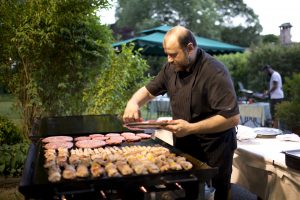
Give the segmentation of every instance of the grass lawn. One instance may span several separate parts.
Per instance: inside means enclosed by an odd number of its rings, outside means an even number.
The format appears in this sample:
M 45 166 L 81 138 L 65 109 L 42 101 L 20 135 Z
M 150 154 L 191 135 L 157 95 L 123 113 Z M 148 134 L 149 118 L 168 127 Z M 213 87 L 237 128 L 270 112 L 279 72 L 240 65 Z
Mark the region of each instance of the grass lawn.
M 5 199 L 10 200 L 23 200 L 25 199 L 23 195 L 24 194 L 21 194 L 18 190 L 18 186 L 13 186 L 15 187 L 3 188 L 0 187 L 0 199 L 7 200 Z
M 21 126 L 20 120 L 21 121 L 20 117 L 20 113 L 19 112 L 14 106 L 15 102 L 16 102 L 15 98 L 11 95 L 5 94 L 1 94 L 0 97 L 0 116 L 3 116 L 8 118 L 9 119 L 19 127 Z
M 3 116 L 8 118 L 9 119 L 19 127 L 21 127 L 21 124 L 20 113 L 14 106 L 15 102 L 16 102 L 15 98 L 11 95 L 5 94 L 0 94 L 0 116 Z M 168 117 L 172 115 L 170 113 L 163 115 L 159 115 L 155 112 L 151 112 L 148 110 L 146 105 L 142 107 L 141 112 L 142 118 L 146 120 L 153 120 L 163 116 Z
M 16 103 L 15 99 L 12 95 L 4 94 L 0 94 L 0 116 L 2 116 L 7 118 L 13 122 L 16 126 L 21 127 L 21 123 L 20 114 L 14 107 L 15 101 Z M 8 181 L 4 179 L 6 178 L 0 177 L 0 199 L 19 200 L 25 199 L 24 198 L 22 194 L 18 192 L 18 187 L 19 181 Z
M 23 200 L 25 199 L 22 194 L 18 191 L 18 187 L 20 180 L 20 178 L 8 178 L 0 177 L 0 199 L 7 200 Z

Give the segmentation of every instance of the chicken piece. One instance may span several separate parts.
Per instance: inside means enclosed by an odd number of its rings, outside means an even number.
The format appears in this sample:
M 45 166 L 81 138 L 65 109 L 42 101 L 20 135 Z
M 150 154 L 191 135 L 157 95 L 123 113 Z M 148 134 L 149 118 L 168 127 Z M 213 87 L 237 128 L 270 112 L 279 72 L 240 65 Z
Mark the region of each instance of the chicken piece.
M 88 155 L 80 155 L 79 160 L 80 158 L 80 163 L 86 166 L 90 166 L 91 160 L 90 156 Z
M 117 159 L 117 155 L 109 153 L 108 155 L 107 153 L 106 159 L 110 162 L 115 162 Z
M 56 165 L 54 165 L 50 167 L 48 173 L 48 180 L 51 182 L 57 182 L 61 180 L 61 172 L 60 168 Z
M 45 158 L 52 157 L 56 157 L 57 154 L 56 153 L 55 149 L 49 149 L 45 151 L 44 156 Z
M 95 162 L 94 161 L 91 165 L 91 169 L 90 170 L 93 177 L 97 177 L 101 176 L 104 172 L 104 170 L 99 163 Z
M 166 155 L 168 156 L 167 157 L 174 160 L 176 158 L 176 154 L 174 153 L 170 153 Z
M 150 173 L 155 174 L 160 172 L 160 170 L 157 165 L 156 165 L 153 163 L 148 163 L 145 165 L 147 169 Z
M 156 158 L 154 154 L 150 153 L 145 153 L 145 158 L 150 161 L 153 162 L 154 162 Z
M 156 160 L 155 164 L 159 167 L 160 171 L 162 172 L 170 170 L 170 166 L 169 166 L 168 162 L 160 160 Z
M 71 154 L 71 156 L 69 158 L 69 164 L 73 165 L 74 166 L 78 166 L 80 164 L 80 160 L 78 155 L 76 154 Z
M 100 154 L 95 154 L 91 155 L 91 160 L 95 160 L 97 158 L 102 158 L 102 155 Z
M 120 175 L 116 167 L 113 163 L 109 163 L 105 166 L 105 170 L 106 172 L 109 177 L 113 177 L 120 176 Z
M 121 161 L 117 161 L 116 164 L 117 169 L 121 172 L 122 175 L 128 175 L 133 173 L 133 171 L 129 165 L 128 166 L 127 162 Z
M 182 166 L 174 161 L 168 161 L 168 163 L 170 167 L 170 169 L 175 170 L 182 170 Z
M 67 148 L 61 147 L 59 147 L 58 150 L 58 155 L 60 155 L 69 156 L 69 152 Z
M 83 177 L 81 178 L 87 177 L 89 176 L 89 172 L 87 166 L 82 164 L 79 164 L 77 168 L 76 175 L 78 177 Z
M 45 161 L 44 166 L 45 168 L 49 168 L 54 165 L 56 165 L 56 157 L 54 156 L 50 156 L 52 157 L 48 156 Z
M 166 156 L 164 154 L 160 154 L 162 155 L 159 155 L 155 157 L 156 159 L 157 161 L 157 159 L 162 160 L 166 160 Z
M 176 156 L 174 160 L 176 161 L 174 162 L 180 163 L 178 162 L 185 161 L 186 161 L 186 158 L 182 156 Z
M 76 178 L 76 171 L 74 167 L 75 166 L 70 165 L 66 165 L 64 171 L 63 169 L 63 174 L 62 174 L 64 179 L 72 179 Z
M 76 148 L 76 150 L 75 150 L 77 155 L 80 155 L 78 156 L 83 155 L 83 150 L 80 148 Z
M 68 157 L 64 155 L 61 156 L 60 154 L 56 159 L 57 165 L 62 167 L 68 164 L 67 161 Z
M 188 161 L 180 161 L 179 163 L 182 167 L 183 169 L 188 170 L 192 168 L 193 167 L 192 163 L 191 163 Z
M 94 150 L 95 155 L 96 154 L 100 154 L 99 150 L 96 148 Z
M 90 148 L 87 149 L 87 150 L 89 154 L 90 155 L 95 154 L 94 150 Z
M 160 171 L 163 172 L 170 170 L 170 168 L 169 163 L 168 165 L 167 163 L 159 167 Z
M 104 166 L 108 163 L 108 161 L 101 158 L 96 158 L 92 161 L 98 163 L 99 165 Z
M 146 168 L 143 164 L 135 164 L 137 165 L 133 165 L 131 166 L 135 173 L 139 175 L 142 174 L 148 174 L 148 172 Z

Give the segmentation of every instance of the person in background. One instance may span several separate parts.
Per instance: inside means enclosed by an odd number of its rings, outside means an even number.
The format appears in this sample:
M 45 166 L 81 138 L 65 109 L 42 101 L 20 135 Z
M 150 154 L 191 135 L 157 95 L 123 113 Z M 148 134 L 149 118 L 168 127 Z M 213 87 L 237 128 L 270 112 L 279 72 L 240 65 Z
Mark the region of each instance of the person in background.
M 280 74 L 276 71 L 272 69 L 271 65 L 266 65 L 263 67 L 263 71 L 270 77 L 269 84 L 269 89 L 265 92 L 265 96 L 269 96 L 270 100 L 270 109 L 272 120 L 272 127 L 277 128 L 279 128 L 279 121 L 275 116 L 275 106 L 282 101 L 284 97 L 284 93 L 282 87 L 282 79 Z
M 223 200 L 229 198 L 231 183 L 232 164 L 234 152 L 237 146 L 235 126 L 239 124 L 239 110 L 236 95 L 232 81 L 228 71 L 224 65 L 198 47 L 194 36 L 192 32 L 184 27 L 180 26 L 176 26 L 169 30 L 166 34 L 163 41 L 163 47 L 168 60 L 156 77 L 145 86 L 139 89 L 131 98 L 128 102 L 123 115 L 124 122 L 140 121 L 140 107 L 156 96 L 168 93 L 172 109 L 173 120 L 174 124 L 161 127 L 173 133 L 175 147 L 191 155 L 213 167 L 218 167 L 219 171 L 217 175 L 212 178 L 212 186 L 216 189 L 215 196 L 216 200 Z

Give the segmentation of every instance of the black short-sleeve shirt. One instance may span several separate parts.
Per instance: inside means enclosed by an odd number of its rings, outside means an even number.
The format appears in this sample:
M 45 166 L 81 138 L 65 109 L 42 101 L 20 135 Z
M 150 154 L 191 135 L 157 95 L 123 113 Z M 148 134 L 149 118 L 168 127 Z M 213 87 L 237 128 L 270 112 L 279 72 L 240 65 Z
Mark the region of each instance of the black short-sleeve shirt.
M 151 94 L 156 96 L 167 92 L 170 98 L 172 109 L 174 119 L 183 119 L 193 123 L 210 117 L 216 115 L 221 115 L 228 118 L 239 113 L 235 92 L 232 81 L 228 72 L 224 65 L 200 49 L 197 51 L 197 59 L 190 72 L 175 72 L 173 68 L 172 64 L 167 63 L 153 80 L 146 87 Z M 234 150 L 237 146 L 236 135 L 236 131 L 234 127 L 218 133 L 202 134 L 193 134 L 183 137 L 175 139 L 175 147 L 191 155 L 213 167 L 219 167 L 219 173 L 213 178 L 212 183 L 216 189 L 216 194 L 221 197 L 227 196 L 227 191 L 230 186 L 230 178 L 232 170 L 232 162 Z
M 214 58 L 200 49 L 198 49 L 196 61 L 190 72 L 175 72 L 173 68 L 172 64 L 166 63 L 165 65 L 159 73 L 146 87 L 151 94 L 155 96 L 166 93 L 167 92 L 170 98 L 174 119 L 183 119 L 193 123 L 210 117 L 216 115 L 220 115 L 228 118 L 240 113 L 239 112 L 235 90 L 229 73 L 225 66 Z

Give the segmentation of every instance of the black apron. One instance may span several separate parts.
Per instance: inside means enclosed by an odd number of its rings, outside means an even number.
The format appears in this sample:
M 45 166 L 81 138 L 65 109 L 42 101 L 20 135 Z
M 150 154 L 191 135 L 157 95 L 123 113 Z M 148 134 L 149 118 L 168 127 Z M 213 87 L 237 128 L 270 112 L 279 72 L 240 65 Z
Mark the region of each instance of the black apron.
M 195 134 L 179 138 L 174 137 L 174 143 L 176 147 L 189 154 L 213 166 L 217 166 L 219 162 L 219 158 L 227 149 L 231 152 L 236 148 L 235 127 L 226 131 L 220 133 L 206 134 Z M 201 67 L 196 61 L 196 66 L 193 70 L 188 76 L 191 76 L 186 82 L 182 80 L 180 85 L 179 82 L 179 73 L 170 80 L 171 84 L 175 84 L 175 86 L 173 90 L 169 91 L 169 93 L 172 109 L 173 119 L 182 119 L 191 122 L 193 121 L 192 116 L 192 112 L 191 108 L 192 102 L 192 93 L 195 82 L 197 75 L 200 73 Z
M 191 111 L 191 100 L 192 90 L 200 67 L 196 68 L 198 69 L 194 69 L 192 73 L 188 75 L 190 80 L 188 80 L 186 84 L 184 81 L 180 84 L 179 83 L 179 73 L 170 80 L 171 84 L 175 84 L 173 91 L 170 91 L 170 99 L 172 108 L 173 118 L 174 119 L 183 119 L 189 122 L 191 122 L 192 118 Z
M 230 187 L 230 180 L 232 169 L 232 162 L 234 150 L 237 146 L 236 141 L 236 133 L 234 128 L 224 131 L 225 132 L 210 134 L 194 134 L 179 138 L 174 138 L 175 147 L 192 156 L 206 163 L 212 167 L 219 167 L 219 173 L 212 180 L 213 185 L 216 189 L 215 200 L 224 199 L 228 194 L 228 190 Z M 186 81 L 182 81 L 182 84 L 178 84 L 180 78 L 178 72 L 171 82 L 171 84 L 175 84 L 174 89 L 169 92 L 173 115 L 173 119 L 182 119 L 193 123 L 192 112 L 192 91 L 198 74 L 201 69 L 201 65 L 196 62 L 196 66 L 193 71 L 189 76 L 190 79 Z

